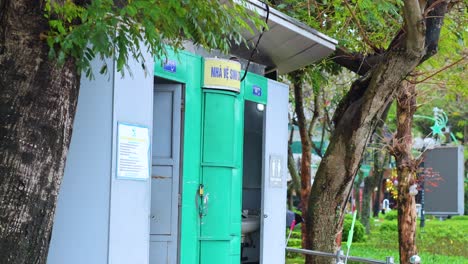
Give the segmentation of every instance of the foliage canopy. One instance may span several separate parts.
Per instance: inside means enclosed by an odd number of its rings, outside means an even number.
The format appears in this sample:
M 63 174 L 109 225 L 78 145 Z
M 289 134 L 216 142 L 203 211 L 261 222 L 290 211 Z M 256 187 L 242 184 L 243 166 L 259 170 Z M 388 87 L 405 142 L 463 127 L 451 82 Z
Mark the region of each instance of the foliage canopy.
M 60 1 L 47 0 L 45 6 L 45 16 L 49 22 L 50 30 L 43 35 L 50 48 L 50 56 L 57 58 L 59 63 L 69 56 L 76 58 L 77 66 L 89 76 L 93 73 L 90 68 L 90 62 L 97 54 L 101 57 L 115 57 L 118 71 L 122 71 L 129 57 L 133 57 L 144 65 L 144 58 L 142 54 L 142 47 L 159 58 L 166 53 L 166 44 L 176 50 L 181 48 L 184 40 L 190 40 L 194 43 L 209 49 L 218 49 L 224 52 L 229 50 L 231 43 L 239 44 L 244 41 L 241 32 L 245 30 L 254 30 L 247 21 L 251 21 L 255 28 L 262 26 L 262 21 L 248 12 L 243 3 L 237 5 L 231 0 L 222 3 L 214 0 L 205 1 L 191 0 L 176 1 L 154 0 L 139 0 L 117 1 L 109 0 L 75 1 L 70 0 Z M 101 73 L 107 70 L 104 64 Z

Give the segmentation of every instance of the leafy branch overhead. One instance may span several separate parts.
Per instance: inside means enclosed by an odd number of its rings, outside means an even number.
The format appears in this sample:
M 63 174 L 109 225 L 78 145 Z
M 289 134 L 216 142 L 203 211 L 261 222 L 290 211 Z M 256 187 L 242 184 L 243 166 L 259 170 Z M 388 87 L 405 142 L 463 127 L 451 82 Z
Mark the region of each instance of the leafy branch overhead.
M 414 33 L 408 32 L 408 27 L 404 24 L 408 19 L 403 16 L 402 12 L 404 4 L 402 0 L 382 1 L 376 2 L 371 0 L 351 1 L 331 0 L 308 1 L 286 0 L 271 1 L 276 4 L 278 9 L 302 21 L 306 21 L 308 25 L 338 40 L 339 44 L 335 53 L 331 58 L 336 63 L 362 76 L 380 62 L 384 58 L 384 54 L 393 49 L 399 49 L 403 47 L 408 36 L 414 36 Z M 447 17 L 448 23 L 458 20 L 457 26 L 466 24 L 466 4 L 462 1 L 428 1 L 427 6 L 425 1 L 409 1 L 417 4 L 408 17 L 417 21 L 424 21 L 427 30 L 425 40 L 426 54 L 421 63 L 426 60 L 437 52 L 443 15 L 454 8 L 460 15 Z M 464 30 L 451 30 L 449 38 L 453 40 L 453 36 L 457 35 L 459 43 L 452 41 L 453 46 L 462 46 Z
M 382 122 L 390 104 L 409 78 L 414 78 L 415 72 L 423 69 L 431 72 L 426 78 L 440 73 L 441 66 L 429 67 L 435 59 L 428 60 L 441 50 L 450 47 L 453 51 L 449 61 L 438 55 L 436 60 L 453 72 L 464 67 L 462 61 L 466 33 L 465 29 L 450 31 L 445 30 L 467 23 L 455 23 L 451 21 L 466 21 L 466 1 L 430 0 L 393 0 L 388 1 L 356 0 L 323 0 L 311 1 L 289 0 L 272 0 L 278 9 L 306 23 L 310 26 L 338 40 L 339 44 L 335 53 L 326 60 L 323 64 L 337 64 L 357 74 L 357 78 L 335 110 L 333 120 L 333 130 L 327 150 L 317 170 L 308 201 L 308 208 L 304 213 L 308 232 L 303 243 L 311 249 L 327 252 L 335 252 L 339 245 L 344 209 L 349 196 L 349 192 L 363 156 L 363 152 L 373 133 Z M 408 243 L 401 243 L 400 263 L 409 263 L 409 258 L 414 251 L 414 232 L 408 232 Z M 322 259 L 308 256 L 305 263 L 329 263 Z M 410 141 L 398 146 L 411 146 Z M 459 41 L 443 42 L 448 39 L 455 39 Z M 451 27 L 443 26 L 444 20 L 448 23 Z M 325 67 L 321 70 L 331 73 Z M 403 159 L 403 165 L 408 163 Z
M 262 26 L 262 21 L 247 11 L 242 4 L 235 4 L 230 0 L 225 4 L 209 1 L 185 0 L 187 1 L 141 0 L 118 1 L 119 5 L 110 0 L 76 1 L 67 0 L 63 1 L 47 0 L 45 6 L 45 15 L 49 22 L 50 29 L 42 35 L 50 47 L 50 56 L 57 58 L 59 63 L 63 63 L 67 56 L 71 56 L 77 60 L 77 66 L 85 72 L 87 76 L 92 76 L 90 61 L 98 54 L 101 58 L 110 57 L 116 57 L 117 71 L 122 71 L 130 56 L 144 64 L 142 47 L 159 58 L 167 52 L 165 47 L 170 46 L 176 50 L 182 48 L 183 41 L 189 39 L 194 43 L 209 49 L 217 49 L 227 53 L 232 42 L 238 44 L 244 41 L 241 32 L 247 30 L 251 31 L 255 28 Z M 255 26 L 251 26 L 246 21 L 250 21 Z M 105 66 L 100 72 L 106 72 Z

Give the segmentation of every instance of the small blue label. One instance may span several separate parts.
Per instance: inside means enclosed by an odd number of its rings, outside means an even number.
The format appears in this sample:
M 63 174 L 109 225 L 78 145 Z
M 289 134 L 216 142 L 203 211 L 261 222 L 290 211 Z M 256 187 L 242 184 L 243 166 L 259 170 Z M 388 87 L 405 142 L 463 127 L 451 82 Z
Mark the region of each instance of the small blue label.
M 262 94 L 262 92 L 261 87 L 260 87 L 256 85 L 254 85 L 253 88 L 253 95 L 257 96 L 261 96 Z
M 164 70 L 172 73 L 176 73 L 176 61 L 172 60 L 167 60 L 165 64 L 164 62 L 163 68 Z

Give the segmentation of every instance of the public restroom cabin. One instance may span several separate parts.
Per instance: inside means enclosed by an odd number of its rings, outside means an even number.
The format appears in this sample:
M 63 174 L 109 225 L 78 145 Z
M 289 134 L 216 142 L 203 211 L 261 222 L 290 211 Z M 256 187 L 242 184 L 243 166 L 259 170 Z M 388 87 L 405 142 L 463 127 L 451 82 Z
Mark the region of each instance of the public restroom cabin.
M 154 69 L 153 76 L 144 71 L 137 62 L 131 61 L 132 76 L 123 76 L 114 69 L 105 77 L 96 72 L 94 80 L 82 79 L 74 128 L 63 181 L 59 195 L 48 259 L 49 264 L 110 263 L 114 264 L 177 263 L 189 264 L 194 263 L 285 263 L 286 189 L 288 110 L 288 85 L 263 76 L 269 73 L 282 74 L 300 68 L 331 53 L 337 42 L 270 8 L 269 30 L 264 33 L 254 60 L 256 64 L 250 67 L 243 82 L 244 69 L 239 62 L 220 57 L 188 44 L 185 51 L 168 54 L 167 58 L 151 62 L 151 54 L 146 54 L 149 69 Z M 248 50 L 237 47 L 232 52 L 244 62 L 249 59 Z M 256 9 L 265 10 L 259 2 L 251 0 Z M 108 65 L 116 65 L 113 61 L 107 60 Z

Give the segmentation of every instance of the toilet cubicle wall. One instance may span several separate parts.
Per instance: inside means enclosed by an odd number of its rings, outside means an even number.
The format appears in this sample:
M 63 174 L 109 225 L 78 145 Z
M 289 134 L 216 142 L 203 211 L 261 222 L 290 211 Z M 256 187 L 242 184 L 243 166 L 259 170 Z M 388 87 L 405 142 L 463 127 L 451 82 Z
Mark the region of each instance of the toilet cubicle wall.
M 264 143 L 264 169 L 262 187 L 263 187 L 262 204 L 262 210 L 261 237 L 262 243 L 260 255 L 260 261 L 264 264 L 280 264 L 285 263 L 285 239 L 286 221 L 287 163 L 288 120 L 288 109 L 289 87 L 285 84 L 268 79 L 268 103 L 266 109 L 266 113 Z
M 149 217 L 151 196 L 150 187 L 150 180 L 128 180 L 116 178 L 117 123 L 122 122 L 148 127 L 152 134 L 152 122 L 154 78 L 142 69 L 141 65 L 135 62 L 130 62 L 132 74 L 127 73 L 124 77 L 115 71 L 114 62 L 107 60 L 108 65 L 112 70 L 106 75 L 98 75 L 97 70 L 102 65 L 101 61 L 95 60 L 95 80 L 88 80 L 83 76 L 71 143 L 64 177 L 58 198 L 55 220 L 48 258 L 48 264 L 109 263 L 116 264 L 139 263 L 144 264 L 149 262 Z M 170 54 L 169 58 L 175 62 L 176 71 L 164 70 L 165 62 L 157 61 L 154 66 L 156 76 L 184 84 L 184 99 L 182 153 L 180 239 L 180 264 L 198 263 L 200 258 L 200 221 L 194 198 L 200 183 L 202 104 L 202 57 L 186 52 L 182 52 L 178 55 Z M 263 240 L 261 257 L 262 263 L 284 263 L 284 239 L 286 186 L 285 173 L 286 168 L 288 91 L 287 86 L 268 80 L 268 91 L 264 90 L 262 97 L 267 97 L 265 131 L 264 170 L 262 212 L 263 216 L 262 231 Z M 146 69 L 152 69 L 153 63 L 148 55 Z M 250 87 L 245 87 L 245 93 L 253 92 Z M 267 79 L 260 76 L 253 77 L 249 75 L 247 81 L 251 78 Z M 269 171 L 271 166 L 277 169 L 273 172 Z
M 123 122 L 147 127 L 151 134 L 152 118 L 153 76 L 145 72 L 139 63 L 132 61 L 128 62 L 133 74 L 126 72 L 125 77 L 118 73 L 112 60 L 105 60 L 110 70 L 106 75 L 100 75 L 98 72 L 104 62 L 97 59 L 92 63 L 95 76 L 93 80 L 86 79 L 83 74 L 71 142 L 63 181 L 60 189 L 48 257 L 48 264 L 80 264 L 84 263 L 97 264 L 107 263 L 118 264 L 139 263 L 143 264 L 148 263 L 148 245 L 150 196 L 150 180 L 133 180 L 117 179 L 116 172 L 117 123 Z M 146 68 L 153 69 L 153 61 L 150 55 L 146 54 Z
M 195 195 L 198 189 L 200 181 L 201 145 L 201 125 L 202 114 L 201 110 L 202 94 L 202 57 L 185 51 L 181 51 L 177 54 L 169 50 L 167 58 L 155 61 L 154 75 L 160 78 L 180 83 L 183 85 L 183 104 L 184 108 L 182 112 L 183 131 L 181 143 L 182 144 L 181 192 L 181 200 L 179 220 L 179 231 L 180 235 L 179 252 L 179 262 L 184 264 L 199 263 L 199 257 L 200 247 L 198 238 L 200 233 L 200 223 L 197 209 L 195 205 Z

